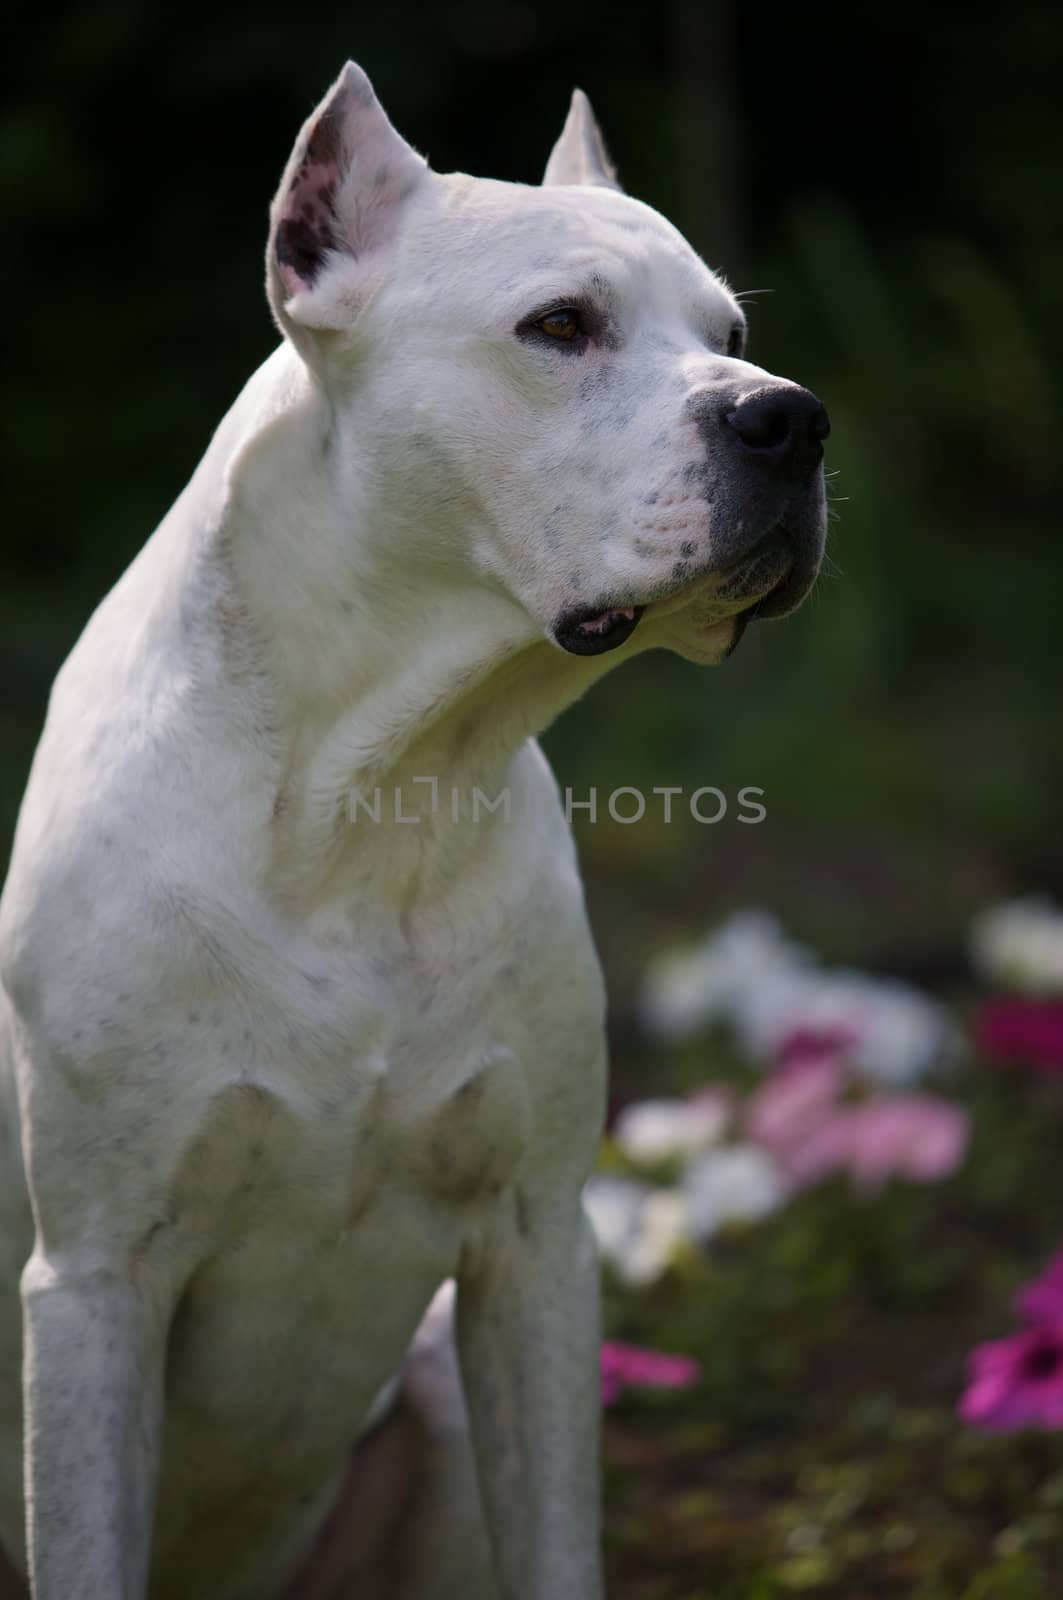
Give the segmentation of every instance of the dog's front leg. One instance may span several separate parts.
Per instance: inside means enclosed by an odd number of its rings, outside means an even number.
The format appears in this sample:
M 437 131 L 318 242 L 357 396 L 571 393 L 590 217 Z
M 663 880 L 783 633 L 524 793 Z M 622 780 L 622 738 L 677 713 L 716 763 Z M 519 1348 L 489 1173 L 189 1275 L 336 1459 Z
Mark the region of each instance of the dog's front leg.
M 146 1587 L 160 1443 L 166 1322 L 156 1298 L 134 1283 L 132 1271 L 49 1259 L 39 1252 L 31 1257 L 22 1278 L 25 1347 L 26 1489 L 29 1562 L 33 1600 L 141 1600 Z
M 502 1600 L 598 1600 L 602 1592 L 599 1547 L 599 1287 L 596 1247 L 580 1202 L 579 1186 L 567 1183 L 552 1192 L 518 1192 L 458 1285 L 458 1340 L 475 1451 Z

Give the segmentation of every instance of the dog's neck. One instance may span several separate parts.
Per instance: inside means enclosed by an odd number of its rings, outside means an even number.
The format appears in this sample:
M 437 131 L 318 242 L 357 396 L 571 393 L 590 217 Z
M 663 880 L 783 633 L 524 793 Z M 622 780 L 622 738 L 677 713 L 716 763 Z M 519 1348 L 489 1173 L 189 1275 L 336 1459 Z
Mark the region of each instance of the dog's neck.
M 546 640 L 512 599 L 473 577 L 461 559 L 462 529 L 402 527 L 391 505 L 378 503 L 363 485 L 375 475 L 338 456 L 327 401 L 288 355 L 276 358 L 266 405 L 228 460 L 223 536 L 241 609 L 247 615 L 269 687 L 271 720 L 281 729 L 281 779 L 274 809 L 290 855 L 311 872 L 316 860 L 325 871 L 368 835 L 351 825 L 353 814 L 381 813 L 372 834 L 379 851 L 381 826 L 412 848 L 411 815 L 419 815 L 417 850 L 423 858 L 430 837 L 445 834 L 454 852 L 455 811 L 467 820 L 476 792 L 491 799 L 505 786 L 514 754 L 613 664 L 609 658 L 572 658 Z M 342 475 L 346 493 L 337 496 L 337 474 Z M 459 554 L 447 560 L 448 539 Z

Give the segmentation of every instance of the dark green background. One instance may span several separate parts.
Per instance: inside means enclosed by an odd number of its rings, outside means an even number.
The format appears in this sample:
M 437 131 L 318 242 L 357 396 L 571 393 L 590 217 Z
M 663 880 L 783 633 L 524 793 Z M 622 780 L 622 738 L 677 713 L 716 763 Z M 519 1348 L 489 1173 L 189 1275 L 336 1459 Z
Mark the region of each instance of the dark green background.
M 951 967 L 969 910 L 1004 891 L 1063 887 L 1060 793 L 1060 374 L 1063 357 L 1063 206 L 1058 134 L 1063 28 L 1056 6 L 927 7 L 906 1 L 866 11 L 668 3 L 618 7 L 590 0 L 536 6 L 513 0 L 339 8 L 289 5 L 148 7 L 113 3 L 19 13 L 9 37 L 9 92 L 0 131 L 7 395 L 0 608 L 0 858 L 53 674 L 87 615 L 182 487 L 226 405 L 274 340 L 260 285 L 267 204 L 299 123 L 349 54 L 366 66 L 395 122 L 437 166 L 530 181 L 538 177 L 576 81 L 590 91 L 629 190 L 667 211 L 739 289 L 770 289 L 754 303 L 752 358 L 815 389 L 831 407 L 835 510 L 829 571 L 798 618 L 753 630 L 733 662 L 712 672 L 653 655 L 608 678 L 548 739 L 563 783 L 763 786 L 769 813 L 764 825 L 580 827 L 592 905 L 614 986 L 622 993 L 656 939 L 751 900 L 769 903 L 830 952 L 931 977 Z

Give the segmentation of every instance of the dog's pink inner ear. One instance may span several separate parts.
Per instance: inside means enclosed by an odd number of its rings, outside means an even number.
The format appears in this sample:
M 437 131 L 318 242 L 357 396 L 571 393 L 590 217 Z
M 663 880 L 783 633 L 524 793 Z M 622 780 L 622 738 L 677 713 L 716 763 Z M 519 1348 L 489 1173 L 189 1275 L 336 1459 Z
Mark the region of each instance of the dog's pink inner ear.
M 328 104 L 312 127 L 301 159 L 283 202 L 276 229 L 275 246 L 278 268 L 286 291 L 290 296 L 313 286 L 330 252 L 342 248 L 334 209 L 340 177 L 340 161 L 342 142 L 343 96 L 341 92 Z
M 301 130 L 272 207 L 268 270 L 268 290 L 273 310 L 284 332 L 309 351 L 301 329 L 338 329 L 350 326 L 364 296 L 379 279 L 384 254 L 394 241 L 409 200 L 427 176 L 427 164 L 393 129 L 362 70 L 348 62 L 333 87 Z

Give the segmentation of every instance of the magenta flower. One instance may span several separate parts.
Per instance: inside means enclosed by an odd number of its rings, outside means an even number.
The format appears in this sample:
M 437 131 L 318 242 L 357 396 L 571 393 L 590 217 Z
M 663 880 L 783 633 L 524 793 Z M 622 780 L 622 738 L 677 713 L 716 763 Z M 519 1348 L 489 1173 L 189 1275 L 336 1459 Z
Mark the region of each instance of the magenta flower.
M 990 1059 L 999 1061 L 1022 1060 L 1049 1072 L 1063 1071 L 1063 1002 L 1016 998 L 999 998 L 986 1003 L 981 1009 L 976 1020 L 976 1034 L 980 1049 Z
M 782 1068 L 798 1064 L 832 1062 L 845 1059 L 859 1041 L 858 1030 L 840 1026 L 808 1027 L 794 1027 L 779 1042 L 776 1052 L 777 1061 Z
M 612 1405 L 626 1387 L 655 1387 L 686 1388 L 696 1384 L 700 1376 L 700 1366 L 693 1358 L 672 1355 L 613 1341 L 607 1341 L 602 1345 L 600 1361 L 601 1398 L 604 1406 Z
M 962 1420 L 992 1432 L 1035 1427 L 1054 1429 L 1063 1427 L 1063 1319 L 1022 1330 L 1006 1338 L 977 1346 L 968 1357 L 969 1383 L 957 1407 Z
M 1033 1323 L 1063 1321 L 1063 1251 L 1060 1251 L 1049 1263 L 1039 1277 L 1021 1288 L 1015 1298 L 1016 1311 L 1025 1320 Z

